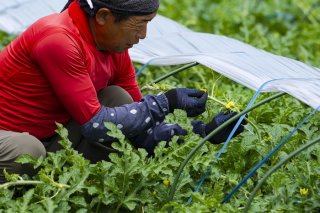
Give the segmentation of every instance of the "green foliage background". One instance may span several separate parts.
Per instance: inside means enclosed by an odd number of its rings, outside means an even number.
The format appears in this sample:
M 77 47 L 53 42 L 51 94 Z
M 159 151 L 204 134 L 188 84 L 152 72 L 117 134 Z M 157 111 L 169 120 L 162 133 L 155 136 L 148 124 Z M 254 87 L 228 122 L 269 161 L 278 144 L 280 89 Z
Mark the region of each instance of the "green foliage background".
M 124 155 L 111 155 L 111 161 L 92 165 L 70 147 L 63 127 L 59 128 L 65 150 L 36 161 L 28 158 L 21 158 L 21 162 L 31 162 L 40 168 L 38 175 L 32 178 L 24 176 L 7 175 L 12 184 L 31 184 L 31 187 L 15 187 L 11 190 L 7 190 L 7 186 L 0 187 L 0 212 L 25 212 L 29 211 L 50 212 L 85 212 L 89 211 L 104 212 L 108 211 L 131 212 L 165 212 L 169 206 L 174 206 L 173 212 L 238 212 L 242 210 L 250 193 L 266 171 L 302 144 L 319 136 L 319 113 L 315 114 L 231 199 L 228 203 L 221 205 L 220 202 L 263 157 L 267 155 L 312 109 L 299 101 L 287 95 L 277 100 L 260 107 L 249 114 L 249 118 L 252 124 L 247 124 L 245 132 L 233 139 L 219 160 L 215 162 L 214 159 L 222 145 L 205 144 L 192 159 L 186 167 L 181 178 L 174 200 L 168 200 L 168 193 L 179 166 L 191 149 L 200 142 L 201 138 L 191 133 L 184 138 L 186 142 L 180 146 L 176 142 L 178 138 L 174 138 L 169 148 L 163 143 L 158 146 L 155 158 L 147 158 L 144 150 L 134 150 L 115 127 L 109 126 L 114 137 L 118 137 L 121 142 L 113 145 Z M 320 46 L 320 4 L 318 0 L 189 0 L 185 1 L 169 0 L 162 0 L 159 13 L 175 20 L 195 31 L 212 33 L 231 37 L 276 54 L 296 59 L 320 68 L 319 54 Z M 305 151 L 282 167 L 268 179 L 256 196 L 251 207 L 251 212 L 320 212 L 320 149 L 319 144 Z M 176 87 L 189 87 L 208 90 L 211 98 L 208 102 L 207 111 L 196 119 L 208 121 L 217 113 L 226 108 L 219 102 L 226 103 L 232 101 L 236 103 L 236 109 L 244 109 L 253 96 L 254 92 L 202 66 L 197 66 L 167 79 L 150 87 L 145 87 L 146 84 L 170 71 L 176 67 L 148 67 L 138 79 L 144 94 L 155 93 Z M 167 122 L 176 122 L 190 130 L 190 120 L 182 111 L 177 111 L 167 117 Z M 191 193 L 209 167 L 212 171 L 198 193 Z M 187 198 L 193 196 L 193 202 L 187 205 Z M 300 189 L 308 189 L 308 194 L 301 193 Z M 261 94 L 259 100 L 271 95 Z M 143 65 L 135 64 L 137 69 Z M 6 34 L 0 34 L 1 39 Z
M 162 0 L 161 3 L 160 13 L 173 19 L 183 24 L 193 30 L 198 31 L 224 35 L 246 42 L 256 47 L 264 49 L 276 54 L 287 56 L 304 62 L 319 67 L 319 54 L 320 43 L 319 39 L 316 35 L 320 32 L 319 24 L 320 20 L 320 10 L 319 1 L 315 0 L 299 0 L 295 1 L 287 0 L 208 0 L 197 1 L 193 0 L 188 1 Z

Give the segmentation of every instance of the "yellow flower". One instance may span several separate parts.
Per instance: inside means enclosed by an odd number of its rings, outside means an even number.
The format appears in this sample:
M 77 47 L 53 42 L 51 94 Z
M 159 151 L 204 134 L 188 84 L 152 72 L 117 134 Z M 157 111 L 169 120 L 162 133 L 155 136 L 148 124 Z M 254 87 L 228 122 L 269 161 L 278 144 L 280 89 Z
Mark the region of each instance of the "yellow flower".
M 236 105 L 235 102 L 231 101 L 229 102 L 224 106 L 228 109 L 232 109 L 235 108 Z
M 163 180 L 163 184 L 167 186 L 168 186 L 170 185 L 170 181 L 168 179 L 164 179 L 166 180 Z
M 300 188 L 300 192 L 301 196 L 307 196 L 308 194 L 308 189 L 306 188 Z

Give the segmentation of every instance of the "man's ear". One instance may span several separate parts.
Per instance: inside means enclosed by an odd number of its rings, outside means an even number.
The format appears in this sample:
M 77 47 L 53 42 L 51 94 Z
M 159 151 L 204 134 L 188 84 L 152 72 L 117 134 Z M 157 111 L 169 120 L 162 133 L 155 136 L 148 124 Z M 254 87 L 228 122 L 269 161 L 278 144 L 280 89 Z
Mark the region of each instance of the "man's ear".
M 97 12 L 95 17 L 96 21 L 99 25 L 104 25 L 108 20 L 109 19 L 113 18 L 112 17 L 112 14 L 110 10 L 107 8 L 100 8 Z

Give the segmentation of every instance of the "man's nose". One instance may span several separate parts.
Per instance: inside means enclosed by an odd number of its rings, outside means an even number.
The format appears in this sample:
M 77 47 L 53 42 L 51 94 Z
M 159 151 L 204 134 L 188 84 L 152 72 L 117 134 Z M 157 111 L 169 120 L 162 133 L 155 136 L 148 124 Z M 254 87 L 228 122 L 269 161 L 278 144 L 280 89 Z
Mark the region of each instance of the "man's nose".
M 147 26 L 146 24 L 144 28 L 143 26 L 143 28 L 140 32 L 139 30 L 138 37 L 140 39 L 144 39 L 146 37 L 147 31 Z

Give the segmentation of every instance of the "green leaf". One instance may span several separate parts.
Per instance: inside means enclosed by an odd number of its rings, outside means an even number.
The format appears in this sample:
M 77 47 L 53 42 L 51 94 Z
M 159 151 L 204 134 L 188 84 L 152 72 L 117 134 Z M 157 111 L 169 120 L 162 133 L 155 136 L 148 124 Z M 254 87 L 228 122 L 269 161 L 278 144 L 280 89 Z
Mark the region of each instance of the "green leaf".
M 87 202 L 85 201 L 84 197 L 78 196 L 74 196 L 70 198 L 69 197 L 69 202 L 74 203 L 78 210 L 79 207 L 85 207 L 87 206 Z
M 15 161 L 17 163 L 25 164 L 29 163 L 32 164 L 36 164 L 37 162 L 32 156 L 27 154 L 22 154 L 24 155 L 20 155 Z
M 59 212 L 58 211 L 60 210 L 62 209 L 58 209 L 58 210 L 57 212 L 57 209 L 58 205 L 53 201 L 51 199 L 47 199 L 44 201 L 45 209 L 46 207 L 46 212 L 51 213 Z
M 137 204 L 136 202 L 132 201 L 128 201 L 124 202 L 124 204 L 130 211 L 134 210 Z
M 105 134 L 107 134 L 112 137 L 118 139 L 119 141 L 123 141 L 125 138 L 125 137 L 121 131 L 121 130 L 118 129 L 115 124 L 114 124 L 110 122 L 105 122 L 104 124 L 107 129 L 110 130 Z
M 19 211 L 22 212 L 27 212 L 28 208 L 29 208 L 29 204 L 34 194 L 34 189 L 32 189 L 28 190 L 23 196 L 23 199 L 21 204 L 19 206 Z

